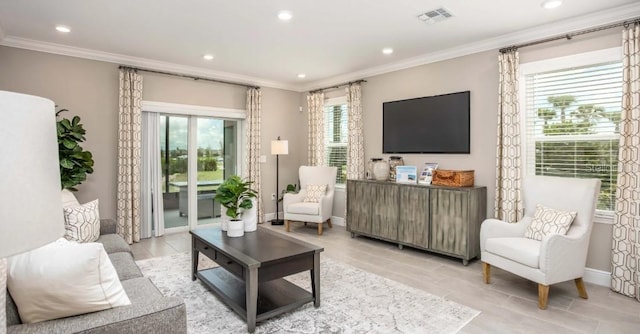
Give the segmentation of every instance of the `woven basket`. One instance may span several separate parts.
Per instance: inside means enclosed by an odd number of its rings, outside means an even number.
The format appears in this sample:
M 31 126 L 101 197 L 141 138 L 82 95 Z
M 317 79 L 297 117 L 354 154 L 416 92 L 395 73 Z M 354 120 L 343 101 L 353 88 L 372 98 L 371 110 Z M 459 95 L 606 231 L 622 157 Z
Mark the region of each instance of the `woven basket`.
M 468 187 L 474 185 L 474 170 L 466 170 L 462 171 L 454 170 L 446 170 L 436 169 L 433 174 L 432 183 L 433 185 L 455 187 Z

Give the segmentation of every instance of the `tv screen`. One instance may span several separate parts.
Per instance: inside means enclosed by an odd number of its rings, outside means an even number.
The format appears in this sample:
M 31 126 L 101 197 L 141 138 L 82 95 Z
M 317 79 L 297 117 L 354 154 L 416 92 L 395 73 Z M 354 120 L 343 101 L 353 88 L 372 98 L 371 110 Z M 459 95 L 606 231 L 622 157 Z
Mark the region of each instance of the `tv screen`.
M 383 102 L 383 153 L 466 153 L 470 153 L 470 91 L 389 102 Z

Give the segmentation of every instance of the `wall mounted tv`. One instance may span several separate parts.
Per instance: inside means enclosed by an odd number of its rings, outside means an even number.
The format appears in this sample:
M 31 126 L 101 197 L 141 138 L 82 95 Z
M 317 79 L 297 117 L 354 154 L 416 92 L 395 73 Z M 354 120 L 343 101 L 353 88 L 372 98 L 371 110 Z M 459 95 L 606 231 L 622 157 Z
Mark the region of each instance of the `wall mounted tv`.
M 383 102 L 383 153 L 438 153 L 461 154 L 470 153 L 470 91 L 388 102 Z

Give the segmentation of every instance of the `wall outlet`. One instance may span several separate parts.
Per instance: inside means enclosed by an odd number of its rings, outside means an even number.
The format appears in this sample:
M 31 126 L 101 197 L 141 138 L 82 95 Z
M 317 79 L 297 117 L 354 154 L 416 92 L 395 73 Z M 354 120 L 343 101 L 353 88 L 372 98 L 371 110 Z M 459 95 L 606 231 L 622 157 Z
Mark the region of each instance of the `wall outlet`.
M 276 193 L 272 193 L 271 195 L 271 199 L 272 201 L 276 201 Z

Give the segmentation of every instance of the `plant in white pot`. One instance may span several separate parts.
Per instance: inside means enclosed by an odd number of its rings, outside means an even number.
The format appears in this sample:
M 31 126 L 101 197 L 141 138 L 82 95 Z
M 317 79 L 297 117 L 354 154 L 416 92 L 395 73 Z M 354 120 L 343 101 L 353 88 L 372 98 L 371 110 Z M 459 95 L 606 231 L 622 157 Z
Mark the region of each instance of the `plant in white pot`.
M 229 218 L 227 234 L 230 237 L 239 237 L 244 235 L 245 228 L 242 216 L 245 211 L 251 209 L 254 205 L 252 199 L 257 198 L 257 192 L 249 187 L 252 182 L 244 180 L 237 175 L 233 175 L 227 179 L 217 188 L 215 198 L 226 209 L 225 213 Z

